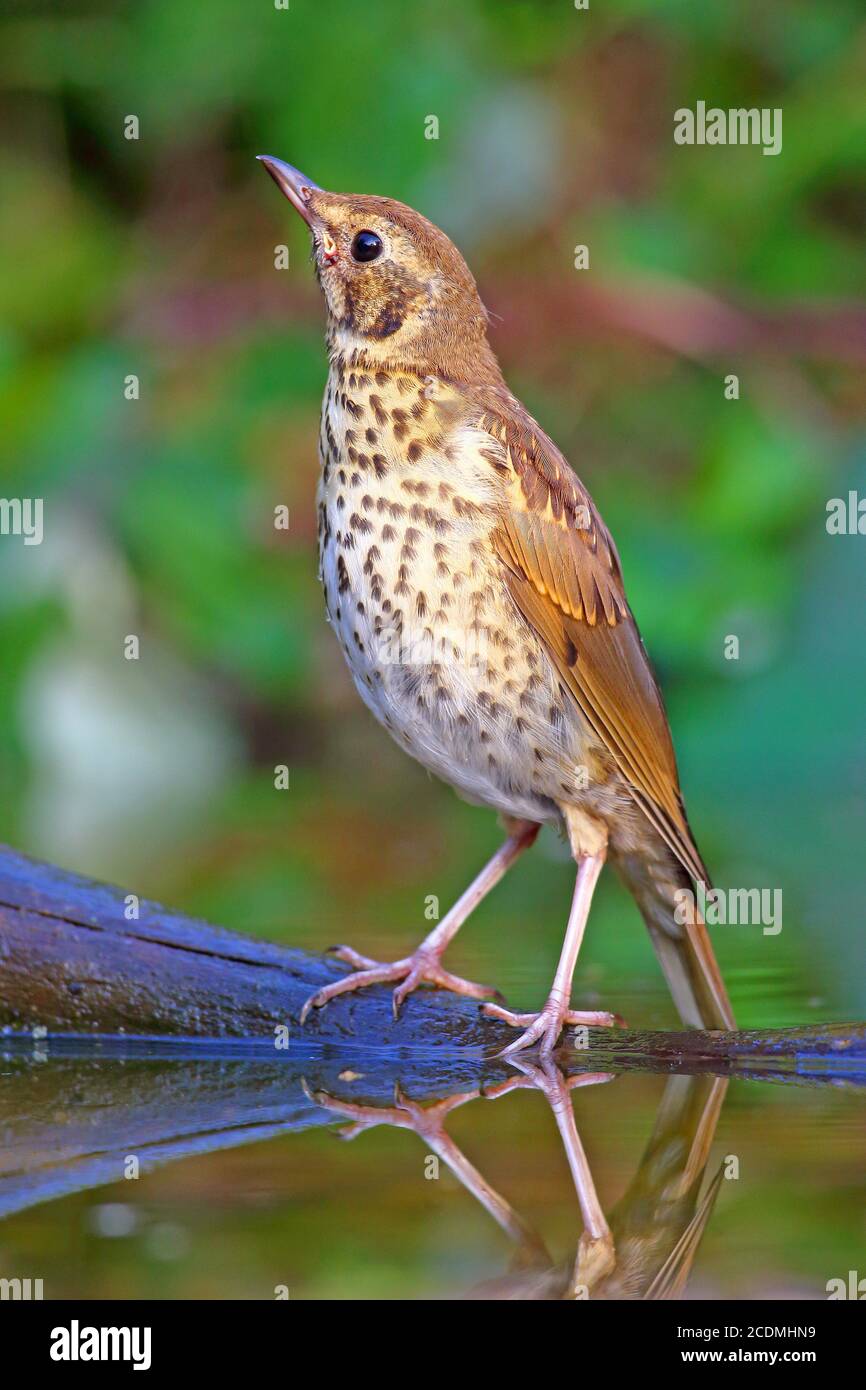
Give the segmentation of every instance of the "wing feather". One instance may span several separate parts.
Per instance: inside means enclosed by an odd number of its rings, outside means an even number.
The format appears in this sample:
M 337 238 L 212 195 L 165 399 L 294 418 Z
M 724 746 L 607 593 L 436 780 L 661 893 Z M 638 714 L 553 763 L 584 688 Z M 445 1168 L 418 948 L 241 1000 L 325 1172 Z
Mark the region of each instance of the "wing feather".
M 590 497 L 559 451 L 510 395 L 497 388 L 480 388 L 482 411 L 478 422 L 500 446 L 511 465 L 512 494 L 501 511 L 493 538 L 515 604 L 547 648 L 562 679 L 590 727 L 610 753 L 634 799 L 691 876 L 709 882 L 685 816 L 670 733 L 661 695 L 626 598 L 616 548 Z

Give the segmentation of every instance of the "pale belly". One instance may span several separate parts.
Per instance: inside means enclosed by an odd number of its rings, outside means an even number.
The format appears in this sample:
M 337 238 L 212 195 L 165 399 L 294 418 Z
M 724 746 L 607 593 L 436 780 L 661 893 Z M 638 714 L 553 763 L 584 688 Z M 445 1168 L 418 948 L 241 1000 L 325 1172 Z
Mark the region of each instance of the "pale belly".
M 378 480 L 346 468 L 332 468 L 319 490 L 320 566 L 328 615 L 363 700 L 400 746 L 467 799 L 516 817 L 559 824 L 557 801 L 578 801 L 585 782 L 586 734 L 543 649 L 515 609 L 489 555 L 480 503 L 464 485 L 457 493 L 444 466 L 429 460 L 416 471 L 391 469 Z

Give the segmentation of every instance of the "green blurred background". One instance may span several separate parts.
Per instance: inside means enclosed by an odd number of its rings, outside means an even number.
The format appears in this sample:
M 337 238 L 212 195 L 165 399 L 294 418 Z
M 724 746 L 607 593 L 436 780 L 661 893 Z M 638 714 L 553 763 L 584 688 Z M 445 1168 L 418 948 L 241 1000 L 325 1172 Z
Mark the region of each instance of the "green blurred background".
M 784 890 L 784 931 L 771 937 L 750 926 L 715 934 L 741 1023 L 771 1025 L 864 1014 L 863 924 L 866 620 L 862 537 L 826 534 L 826 501 L 866 485 L 865 25 L 859 0 L 614 3 L 579 12 L 566 0 L 345 4 L 177 0 L 6 4 L 0 52 L 0 495 L 45 497 L 45 543 L 0 538 L 0 837 L 33 853 L 247 932 L 318 949 L 340 939 L 387 960 L 421 937 L 428 894 L 447 907 L 500 838 L 493 815 L 464 805 L 395 749 L 357 700 L 324 617 L 314 554 L 315 439 L 324 377 L 323 318 L 302 228 L 253 157 L 263 150 L 290 160 L 326 187 L 391 194 L 418 207 L 458 240 L 479 280 L 507 378 L 588 483 L 617 539 L 633 604 L 666 691 L 692 823 L 718 884 Z M 455 971 L 495 981 L 517 1005 L 539 1004 L 556 960 L 571 888 L 565 851 L 548 835 L 469 924 L 449 959 Z M 576 979 L 576 999 L 602 1001 L 642 1023 L 674 1020 L 637 913 L 614 881 L 603 883 Z M 673 111 L 696 103 L 783 108 L 783 153 L 674 145 Z M 123 659 L 126 634 L 140 636 L 140 660 Z M 289 244 L 290 268 L 274 269 L 275 245 Z M 727 374 L 740 376 L 740 400 L 724 399 Z M 288 532 L 272 526 L 277 505 L 291 508 Z M 274 789 L 275 765 L 289 766 L 290 789 Z M 589 245 L 590 269 L 574 269 L 576 245 Z M 127 375 L 140 377 L 140 400 L 124 399 Z M 740 660 L 724 659 L 727 636 L 740 637 Z M 140 118 L 140 139 L 123 138 L 129 114 Z M 428 116 L 439 117 L 439 139 L 424 138 Z

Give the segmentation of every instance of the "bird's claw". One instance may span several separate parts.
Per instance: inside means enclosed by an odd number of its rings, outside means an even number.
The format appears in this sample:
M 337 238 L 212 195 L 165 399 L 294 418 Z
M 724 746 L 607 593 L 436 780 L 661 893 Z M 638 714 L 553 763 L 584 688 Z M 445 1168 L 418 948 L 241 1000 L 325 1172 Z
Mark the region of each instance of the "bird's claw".
M 392 1106 L 376 1106 L 342 1100 L 322 1090 L 313 1091 L 303 1077 L 301 1084 L 308 1099 L 320 1107 L 352 1122 L 336 1131 L 342 1140 L 352 1140 L 366 1130 L 384 1124 L 411 1130 L 420 1136 L 432 1139 L 442 1134 L 445 1119 L 451 1111 L 478 1097 L 480 1093 L 478 1088 L 455 1093 L 425 1106 L 410 1098 L 397 1081 L 394 1086 L 394 1102 Z
M 509 1026 L 526 1028 L 516 1040 L 501 1051 L 499 1055 L 507 1057 L 540 1043 L 541 1056 L 549 1056 L 555 1051 L 564 1026 L 588 1027 L 593 1026 L 610 1027 L 622 1022 L 618 1015 L 604 1011 L 581 1011 L 571 1010 L 555 999 L 550 999 L 540 1013 L 516 1013 L 493 1004 L 484 1003 L 481 1010 L 487 1016 L 506 1022 Z
M 399 982 L 392 995 L 393 1014 L 396 1020 L 408 995 L 421 985 L 426 984 L 472 998 L 482 1000 L 491 996 L 502 1001 L 502 995 L 494 988 L 459 977 L 446 970 L 435 953 L 422 947 L 411 956 L 389 963 L 380 963 L 361 955 L 348 946 L 331 947 L 330 952 L 355 967 L 352 973 L 318 990 L 305 1001 L 299 1016 L 299 1022 L 302 1026 L 312 1010 L 320 1008 L 341 995 L 379 983 Z

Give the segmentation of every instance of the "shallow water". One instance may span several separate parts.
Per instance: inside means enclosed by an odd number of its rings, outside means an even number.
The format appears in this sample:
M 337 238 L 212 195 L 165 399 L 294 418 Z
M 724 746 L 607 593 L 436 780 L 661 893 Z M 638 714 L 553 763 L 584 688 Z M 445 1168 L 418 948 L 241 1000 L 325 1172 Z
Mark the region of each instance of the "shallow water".
M 765 1080 L 678 1075 L 634 1071 L 575 1074 L 568 1095 L 560 1072 L 531 1063 L 506 1069 L 481 1057 L 387 1056 L 367 1052 L 267 1055 L 230 1046 L 67 1043 L 43 1039 L 5 1045 L 0 1066 L 0 1278 L 43 1279 L 44 1297 L 402 1299 L 593 1297 L 827 1298 L 828 1282 L 862 1269 L 864 1238 L 864 1060 L 782 1071 Z M 585 1218 L 611 1233 L 607 1243 L 579 1246 Z

